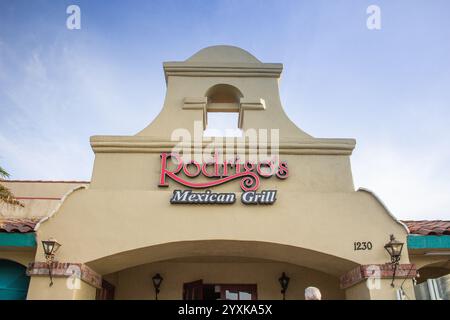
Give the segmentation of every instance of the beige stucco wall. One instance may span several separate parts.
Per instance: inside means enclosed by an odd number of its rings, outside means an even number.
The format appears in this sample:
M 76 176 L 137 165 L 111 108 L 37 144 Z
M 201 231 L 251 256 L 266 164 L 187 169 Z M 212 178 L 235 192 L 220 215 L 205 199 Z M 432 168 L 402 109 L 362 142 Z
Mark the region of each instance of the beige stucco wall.
M 410 279 L 395 279 L 395 287 L 390 286 L 392 279 L 379 279 L 376 286 L 372 280 L 366 280 L 355 285 L 347 289 L 345 293 L 347 300 L 397 300 L 397 293 L 398 289 L 402 288 L 404 293 L 402 299 L 407 300 L 415 300 L 415 296 L 413 286 L 413 281 Z
M 162 262 L 160 263 L 147 264 L 117 272 L 116 299 L 154 299 L 154 292 L 151 277 L 158 272 L 164 278 L 158 298 L 163 299 L 181 299 L 182 295 L 183 283 L 194 281 L 202 279 L 205 284 L 257 284 L 257 291 L 258 299 L 281 299 L 280 286 L 278 279 L 283 271 L 291 278 L 285 299 L 304 299 L 304 291 L 307 286 L 314 286 L 320 288 L 323 299 L 344 299 L 344 291 L 339 289 L 339 280 L 335 277 L 306 268 L 284 263 L 264 262 Z
M 370 291 L 367 286 L 367 282 L 363 280 L 363 282 L 358 283 L 349 288 L 348 287 L 345 291 L 345 298 L 348 300 L 371 300 L 371 296 Z
M 261 180 L 261 189 L 272 189 L 279 190 L 279 196 L 283 197 L 286 192 L 300 192 L 308 194 L 316 192 L 321 193 L 347 193 L 354 192 L 354 189 L 350 165 L 350 160 L 348 156 L 317 155 L 287 155 L 280 155 L 281 160 L 286 161 L 289 166 L 289 178 L 282 180 L 275 177 Z M 93 179 L 90 186 L 90 190 L 117 191 L 136 190 L 155 191 L 162 195 L 167 190 L 179 189 L 181 185 L 169 180 L 169 188 L 158 187 L 161 166 L 159 153 L 101 153 L 96 156 L 94 167 Z M 238 180 L 223 185 L 215 186 L 213 191 L 222 192 L 241 192 Z M 200 176 L 195 179 L 196 182 L 207 181 L 204 177 Z M 181 177 L 187 178 L 182 172 Z
M 14 180 L 10 181 L 6 180 L 1 183 L 9 188 L 13 194 L 17 197 L 21 197 L 56 198 L 60 198 L 69 191 L 74 188 L 81 185 L 88 184 L 90 183 L 87 181 L 26 181 Z
M 0 248 L 0 259 L 10 260 L 18 263 L 26 267 L 27 267 L 29 263 L 34 261 L 35 256 L 36 252 L 35 249 L 12 248 L 6 248 L 2 247 L 4 248 Z
M 67 261 L 88 262 L 119 253 L 166 243 L 201 240 L 229 240 L 265 242 L 308 249 L 339 257 L 361 264 L 384 263 L 389 259 L 383 247 L 390 233 L 395 234 L 401 241 L 406 241 L 406 232 L 401 225 L 397 224 L 369 194 L 363 192 L 333 193 L 299 193 L 280 189 L 277 202 L 271 206 L 245 206 L 239 203 L 229 206 L 176 206 L 169 203 L 170 191 L 124 190 L 120 191 L 96 190 L 80 190 L 70 196 L 56 215 L 42 225 L 38 232 L 38 238 L 57 237 L 63 245 L 58 255 L 60 260 Z M 373 241 L 373 249 L 369 251 L 354 251 L 353 241 Z M 39 247 L 37 259 L 43 260 L 42 252 Z M 404 255 L 401 262 L 408 262 L 408 256 Z
M 30 283 L 27 298 L 27 300 L 93 300 L 96 296 L 96 288 L 88 284 L 83 281 L 79 281 L 79 286 L 75 288 L 67 284 L 72 280 L 65 277 L 53 277 L 53 286 L 49 287 L 50 280 L 48 276 L 43 275 L 41 276 L 32 276 Z
M 0 203 L 0 218 L 4 217 L 11 218 L 41 218 L 49 215 L 59 207 L 64 196 L 72 190 L 82 185 L 88 185 L 90 182 L 81 181 L 77 182 L 47 181 L 2 181 L 2 185 L 8 188 L 12 193 L 24 206 L 16 206 Z
M 249 82 L 247 78 L 237 77 L 194 78 L 181 76 L 179 77 L 170 77 L 168 82 L 167 93 L 163 111 L 158 116 L 151 125 L 138 134 L 142 136 L 153 136 L 151 135 L 171 137 L 173 128 L 193 128 L 193 120 L 200 120 L 200 114 L 187 110 L 182 110 L 177 106 L 182 106 L 184 97 L 204 97 L 206 92 L 213 86 L 217 84 L 226 84 L 231 85 L 239 89 L 244 95 L 244 97 L 250 97 L 256 99 L 264 99 L 267 105 L 272 106 L 263 112 L 250 112 L 245 115 L 246 119 L 245 124 L 243 129 L 252 128 L 283 128 L 283 135 L 294 138 L 300 136 L 307 139 L 308 135 L 295 126 L 287 117 L 281 106 L 277 79 L 269 78 L 256 78 Z M 179 113 L 177 118 L 173 118 L 173 112 Z

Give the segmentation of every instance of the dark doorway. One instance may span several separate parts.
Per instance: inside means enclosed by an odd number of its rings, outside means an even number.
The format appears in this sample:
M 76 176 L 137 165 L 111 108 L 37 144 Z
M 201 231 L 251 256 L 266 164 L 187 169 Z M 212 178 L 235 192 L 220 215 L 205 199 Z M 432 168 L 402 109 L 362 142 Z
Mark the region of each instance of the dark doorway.
M 102 282 L 102 287 L 101 289 L 97 289 L 96 296 L 96 300 L 114 300 L 115 290 L 115 286 L 103 279 Z
M 198 281 L 188 282 L 190 283 L 185 283 L 183 287 L 183 300 L 203 300 L 203 280 L 196 280 Z
M 183 284 L 183 300 L 257 300 L 257 284 L 207 284 L 203 283 L 203 279 Z

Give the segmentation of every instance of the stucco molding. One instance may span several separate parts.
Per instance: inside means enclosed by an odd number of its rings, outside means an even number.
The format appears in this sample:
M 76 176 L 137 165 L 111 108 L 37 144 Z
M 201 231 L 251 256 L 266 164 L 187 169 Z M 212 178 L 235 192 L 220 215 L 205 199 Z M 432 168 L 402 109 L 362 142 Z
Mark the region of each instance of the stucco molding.
M 186 97 L 185 99 L 184 97 L 182 109 L 185 110 L 198 110 L 202 112 L 203 129 L 206 129 L 207 121 L 207 98 L 205 97 Z
M 392 279 L 394 275 L 394 265 L 388 263 L 388 264 L 361 265 L 351 270 L 344 274 L 340 278 L 340 289 L 346 289 L 368 279 Z M 417 271 L 415 264 L 399 264 L 395 270 L 395 278 L 410 279 L 416 277 Z
M 184 61 L 182 62 L 164 62 L 163 67 L 165 75 L 166 84 L 169 76 L 200 77 L 260 77 L 279 78 L 283 69 L 283 65 L 280 63 L 231 63 L 209 62 L 194 62 Z
M 135 137 L 117 136 L 92 136 L 90 140 L 91 146 L 95 153 L 153 153 L 170 152 L 175 146 L 183 148 L 190 148 L 194 144 L 175 141 L 164 140 L 153 137 L 133 136 Z M 277 150 L 271 149 L 273 151 L 278 151 L 282 154 L 329 155 L 351 155 L 356 143 L 354 139 L 335 139 L 313 138 L 311 139 L 284 141 L 280 142 Z M 217 144 L 217 147 L 233 148 L 237 152 L 246 152 L 257 151 L 259 147 L 245 143 L 239 141 L 239 138 L 227 138 L 221 143 Z M 205 139 L 201 142 L 195 142 L 195 145 L 204 148 L 213 148 L 215 143 Z M 262 147 L 270 149 L 270 142 L 267 146 Z
M 245 111 L 262 111 L 266 110 L 266 107 L 265 100 L 261 98 L 259 99 L 255 99 L 241 98 L 240 101 L 239 115 L 238 122 L 238 126 L 241 130 L 242 129 L 244 125 L 244 117 Z
M 88 188 L 88 184 L 84 185 L 78 186 L 72 189 L 65 193 L 54 210 L 50 212 L 50 214 L 44 217 L 37 222 L 34 228 L 35 233 L 39 228 L 41 224 L 49 219 L 55 215 L 59 210 L 66 199 L 73 193 L 79 190 Z
M 185 97 L 183 101 L 183 106 L 182 108 L 186 110 L 193 110 L 198 109 L 202 110 L 206 108 L 207 102 L 207 98 L 205 97 Z
M 53 262 L 51 272 L 53 277 L 74 277 L 78 278 L 96 288 L 100 289 L 102 286 L 102 276 L 96 272 L 86 265 L 81 263 L 57 262 Z M 28 265 L 27 272 L 27 276 L 49 276 L 49 265 L 45 262 L 33 262 Z
M 366 188 L 362 187 L 361 187 L 359 188 L 358 188 L 357 192 L 365 192 L 372 196 L 383 208 L 394 221 L 402 226 L 409 235 L 410 232 L 406 224 L 396 218 L 384 203 L 374 192 Z

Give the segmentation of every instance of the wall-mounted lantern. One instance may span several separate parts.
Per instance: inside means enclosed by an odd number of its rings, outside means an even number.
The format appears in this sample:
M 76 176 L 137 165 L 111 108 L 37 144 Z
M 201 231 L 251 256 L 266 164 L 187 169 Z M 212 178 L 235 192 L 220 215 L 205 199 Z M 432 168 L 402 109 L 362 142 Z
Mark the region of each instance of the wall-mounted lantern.
M 280 278 L 278 279 L 282 289 L 281 292 L 283 296 L 283 300 L 285 300 L 285 297 L 287 289 L 289 284 L 290 278 L 283 272 Z
M 56 239 L 52 238 L 50 238 L 50 239 L 42 241 L 42 244 L 45 256 L 46 261 L 49 271 L 50 282 L 49 286 L 53 286 L 52 275 L 52 267 L 56 252 L 57 252 L 61 245 Z
M 395 239 L 394 235 L 390 234 L 390 240 L 384 247 L 389 254 L 391 259 L 391 263 L 394 267 L 393 277 L 392 279 L 391 286 L 394 287 L 394 283 L 396 271 L 398 265 L 401 258 L 401 254 L 404 243 L 399 241 Z
M 152 277 L 153 284 L 155 291 L 155 300 L 158 300 L 158 295 L 160 291 L 160 286 L 163 280 L 163 277 L 158 273 Z

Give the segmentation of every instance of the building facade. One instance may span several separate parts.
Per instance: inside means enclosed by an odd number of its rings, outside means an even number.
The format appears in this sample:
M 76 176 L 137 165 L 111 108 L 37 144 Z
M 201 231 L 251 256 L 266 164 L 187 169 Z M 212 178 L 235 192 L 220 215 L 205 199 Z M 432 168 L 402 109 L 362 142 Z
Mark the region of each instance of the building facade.
M 229 45 L 204 48 L 185 61 L 163 63 L 168 92 L 161 112 L 147 127 L 133 136 L 93 136 L 90 141 L 95 157 L 91 181 L 4 181 L 25 207 L 2 206 L 0 228 L 0 283 L 15 292 L 15 298 L 39 299 L 155 299 L 152 277 L 158 274 L 162 277 L 158 299 L 282 299 L 279 278 L 284 274 L 290 279 L 285 299 L 303 299 L 305 287 L 319 287 L 323 299 L 416 299 L 414 283 L 449 275 L 450 223 L 445 221 L 430 222 L 398 221 L 370 190 L 354 188 L 350 163 L 350 157 L 355 146 L 355 139 L 315 138 L 298 128 L 286 115 L 281 104 L 278 85 L 283 65 L 276 63 L 263 63 L 244 50 Z M 243 137 L 204 137 L 203 132 L 208 126 L 208 115 L 216 112 L 234 113 Z M 393 265 L 385 246 L 390 240 L 390 234 L 405 245 L 397 263 Z M 55 238 L 61 245 L 52 263 L 48 264 L 40 241 Z M 49 272 L 54 283 L 50 286 Z M 9 283 L 13 277 L 18 284 Z

